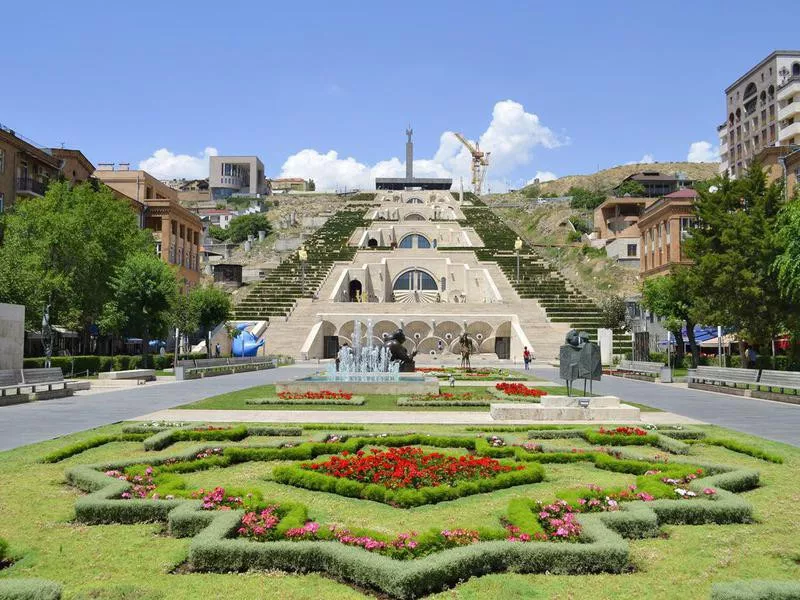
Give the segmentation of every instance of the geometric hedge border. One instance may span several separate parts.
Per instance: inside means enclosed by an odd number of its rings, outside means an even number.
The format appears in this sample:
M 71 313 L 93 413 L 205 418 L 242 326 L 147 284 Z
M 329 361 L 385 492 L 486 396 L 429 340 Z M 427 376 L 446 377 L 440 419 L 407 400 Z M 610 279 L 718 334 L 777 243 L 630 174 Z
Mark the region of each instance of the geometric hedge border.
M 141 464 L 142 459 L 111 464 L 77 466 L 67 470 L 68 483 L 90 494 L 76 501 L 76 519 L 89 524 L 167 522 L 171 534 L 177 537 L 193 537 L 189 550 L 189 560 L 195 570 L 210 572 L 246 571 L 250 569 L 280 570 L 290 572 L 321 572 L 363 587 L 372 588 L 398 599 L 414 598 L 441 591 L 471 577 L 500 572 L 571 574 L 621 573 L 629 564 L 629 548 L 625 538 L 654 537 L 663 524 L 744 523 L 752 520 L 752 506 L 735 494 L 759 486 L 759 473 L 751 470 L 733 470 L 717 465 L 705 466 L 718 474 L 691 481 L 689 487 L 699 493 L 706 487 L 718 488 L 717 498 L 712 501 L 662 500 L 625 502 L 619 511 L 600 513 L 580 513 L 577 518 L 583 529 L 578 543 L 486 541 L 444 550 L 422 557 L 401 561 L 360 548 L 329 541 L 275 541 L 255 543 L 230 537 L 240 525 L 244 511 L 202 511 L 200 500 L 121 500 L 118 496 L 131 487 L 131 483 L 107 477 L 103 471 Z M 173 456 L 166 456 L 147 462 L 156 466 L 170 459 L 188 460 L 208 446 L 202 445 Z

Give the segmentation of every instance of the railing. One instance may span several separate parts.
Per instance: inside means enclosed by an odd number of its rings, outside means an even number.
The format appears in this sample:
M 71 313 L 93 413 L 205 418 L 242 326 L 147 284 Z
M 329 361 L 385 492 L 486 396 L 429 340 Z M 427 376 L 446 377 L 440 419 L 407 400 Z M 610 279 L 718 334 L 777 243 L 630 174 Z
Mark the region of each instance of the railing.
M 17 186 L 16 188 L 18 192 L 31 192 L 40 195 L 44 195 L 46 191 L 48 184 L 37 181 L 31 178 L 17 178 Z

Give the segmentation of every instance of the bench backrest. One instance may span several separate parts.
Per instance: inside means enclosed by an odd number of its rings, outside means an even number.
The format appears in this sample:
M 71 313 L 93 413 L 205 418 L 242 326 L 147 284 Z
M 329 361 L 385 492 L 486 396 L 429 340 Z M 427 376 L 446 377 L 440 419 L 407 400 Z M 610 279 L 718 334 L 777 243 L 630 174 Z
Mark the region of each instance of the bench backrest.
M 759 371 L 755 369 L 731 368 L 699 366 L 693 376 L 697 378 L 718 381 L 742 383 L 756 383 L 758 380 Z
M 0 370 L 0 387 L 9 386 L 13 386 L 19 383 L 19 371 L 11 370 Z
M 61 368 L 56 367 L 54 368 L 43 368 L 23 369 L 22 374 L 23 382 L 33 384 L 56 382 L 60 382 L 63 381 L 63 374 Z
M 212 358 L 210 359 L 199 359 L 195 360 L 195 366 L 198 368 L 218 366 L 223 366 L 227 365 L 227 358 Z
M 759 380 L 760 384 L 780 387 L 800 389 L 800 372 L 766 370 L 762 370 Z
M 620 368 L 627 370 L 652 370 L 659 371 L 664 365 L 658 362 L 641 361 L 623 360 L 620 363 Z

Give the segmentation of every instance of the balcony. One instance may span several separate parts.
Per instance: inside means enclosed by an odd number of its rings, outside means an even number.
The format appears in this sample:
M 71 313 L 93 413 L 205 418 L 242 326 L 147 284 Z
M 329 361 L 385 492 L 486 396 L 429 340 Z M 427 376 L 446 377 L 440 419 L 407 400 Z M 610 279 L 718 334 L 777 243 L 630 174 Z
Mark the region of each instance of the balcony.
M 800 114 L 800 97 L 799 97 L 778 110 L 778 119 L 781 121 L 794 117 L 796 115 Z
M 24 194 L 28 194 L 40 196 L 44 195 L 48 187 L 48 183 L 39 182 L 31 178 L 17 178 L 16 183 L 17 183 L 16 188 L 17 193 Z
M 798 93 L 800 93 L 800 76 L 794 76 L 789 78 L 778 88 L 777 95 L 777 100 L 779 101 Z
M 800 138 L 800 122 L 794 122 L 785 127 L 782 127 L 779 131 L 778 139 L 781 144 L 787 141 L 791 143 L 792 142 Z

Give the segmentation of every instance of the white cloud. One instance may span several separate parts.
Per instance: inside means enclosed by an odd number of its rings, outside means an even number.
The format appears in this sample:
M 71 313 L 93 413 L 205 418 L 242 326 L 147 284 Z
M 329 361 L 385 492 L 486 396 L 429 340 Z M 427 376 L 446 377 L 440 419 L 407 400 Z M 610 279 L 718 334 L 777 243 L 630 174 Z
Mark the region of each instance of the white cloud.
M 531 163 L 533 149 L 537 147 L 553 148 L 569 143 L 568 139 L 559 136 L 542 124 L 536 114 L 526 112 L 522 104 L 509 100 L 496 102 L 488 127 L 478 139 L 481 150 L 490 153 L 488 174 L 493 177 L 485 185 L 495 191 L 507 187 L 503 177 L 519 167 Z M 288 158 L 281 167 L 281 177 L 300 177 L 314 179 L 318 190 L 351 189 L 373 189 L 375 177 L 404 177 L 406 164 L 397 158 L 380 161 L 372 166 L 359 162 L 353 157 L 340 158 L 335 149 L 324 153 L 311 149 L 304 149 Z M 451 131 L 440 134 L 439 147 L 432 158 L 414 160 L 414 177 L 451 177 L 457 189 L 459 178 L 463 177 L 467 188 L 470 180 L 470 153 Z M 543 172 L 546 177 L 553 174 Z
M 651 164 L 655 162 L 654 156 L 649 153 L 645 153 L 642 158 L 637 161 L 626 162 L 625 165 L 644 164 Z
M 687 157 L 687 162 L 717 162 L 720 160 L 719 147 L 713 146 L 710 142 L 704 141 L 699 141 L 691 143 Z
M 530 180 L 528 184 L 533 183 L 534 179 L 539 179 L 540 183 L 554 180 L 558 178 L 556 174 L 552 172 L 548 171 L 537 171 L 534 178 Z
M 166 148 L 162 148 L 155 151 L 152 156 L 140 161 L 139 168 L 146 171 L 158 179 L 164 180 L 181 178 L 192 179 L 199 179 L 208 177 L 209 157 L 218 155 L 217 149 L 213 147 L 206 147 L 202 153 L 197 155 L 175 154 Z

